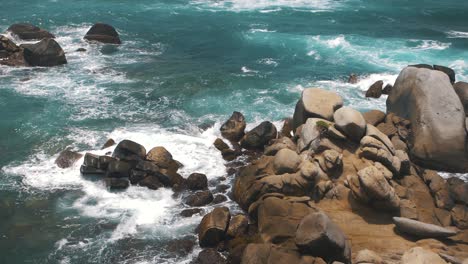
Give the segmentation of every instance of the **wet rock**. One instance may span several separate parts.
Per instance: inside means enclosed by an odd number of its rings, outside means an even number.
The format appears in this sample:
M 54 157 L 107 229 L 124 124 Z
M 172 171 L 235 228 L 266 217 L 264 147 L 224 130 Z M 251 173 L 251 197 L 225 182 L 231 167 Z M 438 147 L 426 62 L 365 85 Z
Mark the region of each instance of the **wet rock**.
M 188 236 L 182 238 L 169 241 L 167 246 L 165 248 L 167 252 L 175 254 L 174 255 L 174 257 L 183 256 L 187 256 L 193 249 L 196 243 L 192 237 Z
M 55 161 L 55 165 L 56 163 L 59 168 L 66 168 L 70 167 L 78 160 L 83 156 L 83 154 L 73 151 L 69 150 L 65 150 L 61 152 Z
M 235 111 L 227 121 L 222 125 L 220 129 L 222 136 L 231 141 L 237 142 L 238 141 L 244 136 L 244 131 L 246 126 L 245 117 L 239 112 Z
M 120 178 L 106 178 L 105 181 L 107 187 L 111 189 L 125 189 L 129 187 L 129 183 L 128 180 Z
M 356 84 L 358 83 L 358 79 L 357 75 L 353 73 L 354 74 L 351 74 L 348 78 L 348 83 L 352 84 Z
M 265 121 L 250 131 L 246 133 L 240 142 L 241 146 L 246 149 L 262 149 L 271 140 L 277 138 L 277 131 L 276 127 L 270 121 Z
M 111 138 L 107 140 L 104 144 L 101 149 L 105 149 L 110 147 L 116 144 L 116 142 Z
M 369 110 L 371 111 L 364 112 L 362 115 L 365 120 L 367 123 L 372 125 L 375 126 L 384 121 L 386 114 L 383 112 L 379 110 Z
M 209 190 L 205 190 L 207 191 L 199 191 L 186 197 L 185 202 L 187 205 L 197 207 L 206 205 L 212 202 L 214 198 L 212 194 Z
M 359 251 L 357 254 L 355 262 L 357 264 L 384 264 L 387 262 L 384 262 L 382 258 L 376 253 L 370 250 L 366 249 Z
M 437 65 L 435 65 L 433 66 L 434 70 L 440 71 L 444 73 L 449 77 L 450 81 L 452 84 L 455 83 L 455 71 L 452 69 L 448 67 Z
M 113 26 L 107 24 L 101 23 L 96 23 L 90 28 L 84 37 L 84 39 L 85 39 L 89 41 L 95 41 L 103 43 L 114 44 L 121 44 L 121 41 L 119 35 Z
M 289 173 L 293 173 L 297 171 L 300 164 L 301 164 L 302 160 L 298 154 L 294 151 L 289 149 L 280 149 L 275 156 L 273 163 L 274 169 L 277 174 Z
M 106 170 L 100 169 L 99 162 L 99 157 L 100 156 L 89 153 L 86 153 L 84 157 L 84 161 L 82 167 L 81 165 L 80 172 L 83 174 L 104 174 Z
M 351 261 L 351 249 L 346 237 L 339 227 L 330 220 L 327 215 L 321 212 L 312 213 L 303 218 L 298 227 L 296 233 L 295 242 L 299 249 L 304 253 L 323 258 L 329 262 L 334 261 L 342 261 L 348 263 Z
M 216 194 L 218 195 L 215 195 L 212 203 L 215 204 L 217 204 L 227 201 L 227 197 L 226 196 L 221 194 Z
M 351 139 L 355 141 L 359 142 L 365 134 L 366 130 L 366 122 L 363 117 L 361 113 L 349 107 L 342 107 L 335 112 L 333 116 L 335 123 L 335 127 L 346 135 Z
M 112 156 L 115 158 L 122 160 L 131 161 L 138 161 L 145 158 L 146 154 L 146 149 L 141 145 L 133 141 L 129 140 L 122 140 L 116 147 L 113 152 Z
M 156 176 L 153 176 L 152 175 L 145 177 L 145 178 L 137 183 L 141 186 L 142 186 L 146 187 L 152 190 L 156 190 L 160 188 L 164 187 L 164 186 Z
M 457 234 L 457 232 L 451 229 L 446 228 L 439 226 L 418 221 L 406 218 L 398 217 L 393 217 L 393 221 L 396 225 L 397 229 L 405 233 L 419 237 L 432 238 L 441 238 L 453 236 Z
M 412 264 L 421 263 L 442 264 L 447 264 L 440 256 L 433 252 L 428 250 L 421 247 L 415 247 L 405 252 L 401 260 L 401 264 Z
M 180 215 L 184 217 L 192 217 L 192 216 L 197 214 L 201 215 L 203 213 L 203 209 L 199 208 L 188 208 L 190 209 L 185 209 L 181 211 Z
M 146 159 L 155 163 L 158 167 L 168 169 L 172 169 L 170 170 L 176 171 L 180 166 L 173 158 L 171 153 L 165 148 L 161 146 L 159 146 L 151 149 L 146 156 Z
M 338 109 L 343 106 L 343 99 L 339 95 L 334 92 L 329 91 L 315 88 L 308 88 L 303 91 L 300 99 L 296 105 L 293 120 L 294 129 L 295 131 L 298 127 L 306 122 L 309 117 L 322 118 L 328 120 L 333 120 L 333 113 Z
M 130 175 L 130 170 L 132 169 L 131 165 L 127 162 L 118 160 L 114 160 L 109 163 L 106 174 L 106 177 L 111 178 L 124 178 L 124 177 L 128 178 Z
M 88 51 L 84 48 L 80 48 L 76 49 L 76 52 L 84 52 Z
M 214 249 L 210 248 L 201 251 L 198 255 L 196 259 L 191 262 L 191 264 L 227 264 L 226 260 L 219 252 Z
M 381 79 L 370 86 L 365 95 L 365 97 L 380 98 L 380 97 L 382 94 L 383 81 Z
M 207 189 L 208 185 L 208 181 L 206 175 L 199 173 L 193 173 L 187 178 L 186 182 L 187 188 L 190 190 L 202 190 Z
M 229 223 L 230 219 L 230 213 L 228 208 L 224 207 L 217 207 L 211 212 L 204 216 L 200 224 L 198 233 L 199 241 L 201 247 L 213 247 L 220 243 L 220 242 L 224 240 Z
M 21 46 L 24 50 L 24 58 L 27 63 L 31 66 L 39 66 L 48 67 L 61 65 L 67 63 L 65 53 L 58 43 L 54 39 L 46 38 L 37 43 L 33 44 L 22 44 Z
M 8 31 L 15 35 L 19 38 L 23 40 L 40 40 L 46 38 L 55 38 L 55 36 L 49 32 L 45 30 L 31 24 L 27 23 L 17 23 L 19 24 L 14 24 L 10 26 L 7 30 Z
M 220 151 L 224 151 L 225 150 L 230 149 L 229 145 L 226 144 L 222 139 L 218 138 L 214 141 L 213 145 Z

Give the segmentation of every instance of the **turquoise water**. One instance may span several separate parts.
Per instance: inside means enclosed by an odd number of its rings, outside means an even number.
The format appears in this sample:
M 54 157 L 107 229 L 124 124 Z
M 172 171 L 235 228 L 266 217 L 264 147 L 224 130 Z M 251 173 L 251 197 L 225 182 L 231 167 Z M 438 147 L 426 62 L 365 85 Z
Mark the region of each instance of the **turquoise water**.
M 292 0 L 248 0 L 94 1 L 1 1 L 0 33 L 15 22 L 31 22 L 54 33 L 67 54 L 68 64 L 62 67 L 49 68 L 11 68 L 0 66 L 0 190 L 0 263 L 179 263 L 191 257 L 170 254 L 163 248 L 167 242 L 190 234 L 201 218 L 181 219 L 175 216 L 182 208 L 179 198 L 174 198 L 170 190 L 151 191 L 135 186 L 122 193 L 108 193 L 101 182 L 82 178 L 76 166 L 62 171 L 52 163 L 59 152 L 68 147 L 84 152 L 106 153 L 98 150 L 109 136 L 117 140 L 131 138 L 149 148 L 158 145 L 166 146 L 185 166 L 182 171 L 183 177 L 195 171 L 206 173 L 211 180 L 226 174 L 221 157 L 211 144 L 218 134 L 219 125 L 234 109 L 243 112 L 252 124 L 267 120 L 277 121 L 292 115 L 295 103 L 303 88 L 314 86 L 336 91 L 345 97 L 346 103 L 360 110 L 385 108 L 385 98 L 366 100 L 363 93 L 374 82 L 381 79 L 386 83 L 393 83 L 399 71 L 407 64 L 422 63 L 446 65 L 456 70 L 458 80 L 468 81 L 468 24 L 466 17 L 468 2 L 452 0 L 448 1 Z M 124 44 L 118 47 L 85 43 L 82 38 L 93 22 L 105 22 L 114 25 L 120 33 Z M 346 79 L 352 72 L 360 75 L 360 83 L 353 85 L 347 84 Z M 203 131 L 199 128 L 214 124 L 213 128 Z M 82 47 L 88 50 L 84 53 L 74 51 Z

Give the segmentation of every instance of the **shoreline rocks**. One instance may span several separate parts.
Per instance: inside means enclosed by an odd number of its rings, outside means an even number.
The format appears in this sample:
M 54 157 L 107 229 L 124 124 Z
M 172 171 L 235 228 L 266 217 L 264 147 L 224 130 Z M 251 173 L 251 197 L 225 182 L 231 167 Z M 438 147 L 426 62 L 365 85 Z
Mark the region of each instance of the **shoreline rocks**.
M 113 26 L 107 24 L 101 23 L 96 23 L 90 28 L 84 37 L 85 40 L 99 42 L 109 44 L 121 44 L 121 41 L 119 35 Z
M 27 23 L 19 23 L 17 24 L 13 24 L 6 30 L 12 33 L 14 35 L 23 40 L 41 40 L 45 38 L 55 38 L 55 36 L 49 32 L 45 30 L 31 24 Z

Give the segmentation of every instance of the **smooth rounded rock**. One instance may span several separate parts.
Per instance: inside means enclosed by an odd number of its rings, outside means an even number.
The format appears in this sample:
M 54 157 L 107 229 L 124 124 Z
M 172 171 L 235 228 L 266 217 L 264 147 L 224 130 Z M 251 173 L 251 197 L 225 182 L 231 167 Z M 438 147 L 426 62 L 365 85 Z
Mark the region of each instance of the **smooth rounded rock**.
M 430 238 L 443 238 L 453 236 L 457 234 L 457 231 L 439 226 L 422 222 L 415 220 L 406 218 L 398 217 L 393 217 L 393 221 L 396 225 L 397 229 L 405 233 L 419 237 Z
M 121 44 L 121 41 L 119 35 L 113 26 L 107 24 L 101 23 L 96 23 L 90 28 L 84 37 L 84 39 L 91 41 L 95 41 L 103 43 L 114 44 Z
M 359 142 L 365 134 L 366 130 L 366 122 L 361 113 L 360 112 L 349 107 L 342 107 L 335 112 L 333 116 L 335 123 L 335 127 L 349 137 L 351 140 Z
M 297 171 L 300 164 L 301 164 L 302 160 L 298 154 L 294 151 L 289 149 L 280 149 L 275 156 L 273 163 L 274 168 L 276 173 L 278 174 L 289 173 L 293 173 Z

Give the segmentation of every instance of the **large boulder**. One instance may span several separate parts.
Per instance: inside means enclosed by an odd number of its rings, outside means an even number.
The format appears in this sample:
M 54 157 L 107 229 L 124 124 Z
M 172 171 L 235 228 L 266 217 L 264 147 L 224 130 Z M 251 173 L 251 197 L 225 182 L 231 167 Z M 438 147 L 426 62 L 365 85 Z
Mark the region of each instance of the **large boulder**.
M 299 138 L 297 142 L 297 148 L 299 152 L 301 152 L 309 148 L 311 145 L 318 146 L 322 135 L 332 124 L 332 123 L 326 120 L 318 118 L 310 118 L 302 125 L 298 134 Z
M 464 172 L 468 170 L 468 161 L 465 144 L 466 137 L 465 124 L 465 115 L 462 103 L 453 88 L 447 75 L 439 71 L 407 67 L 399 74 L 394 87 L 391 91 L 387 100 L 387 111 L 411 121 L 413 134 L 409 139 L 412 160 L 426 167 L 440 170 Z
M 346 135 L 352 140 L 359 142 L 364 135 L 366 131 L 366 122 L 361 113 L 360 112 L 349 107 L 342 107 L 335 112 L 333 116 L 335 123 L 335 127 Z
M 465 115 L 467 115 L 468 117 L 468 83 L 464 82 L 458 82 L 453 85 L 453 86 L 462 103 L 464 107 Z
M 332 121 L 333 119 L 333 113 L 338 109 L 343 106 L 343 100 L 341 96 L 334 92 L 316 88 L 309 88 L 302 91 L 301 99 L 297 102 L 293 118 L 293 124 L 294 130 L 298 128 L 301 125 L 305 123 L 308 118 L 315 117 L 326 119 Z
M 245 117 L 239 112 L 235 111 L 227 121 L 222 125 L 220 129 L 222 136 L 231 141 L 235 141 L 236 142 L 240 140 L 244 135 L 244 131 L 246 127 Z
M 351 259 L 351 247 L 346 237 L 339 227 L 330 220 L 327 215 L 321 212 L 315 212 L 317 213 L 312 213 L 303 218 L 297 229 L 295 239 L 296 244 L 301 251 L 311 255 L 320 257 L 329 262 L 335 261 L 339 261 L 347 263 L 350 263 Z
M 400 217 L 393 217 L 393 221 L 399 231 L 412 235 L 419 237 L 426 238 L 441 238 L 453 236 L 457 234 L 457 231 L 439 226 L 418 221 L 411 219 Z
M 61 152 L 55 161 L 55 165 L 56 163 L 59 168 L 66 168 L 70 167 L 79 159 L 83 156 L 83 154 L 73 151 L 69 150 L 65 150 Z
M 371 110 L 367 112 L 365 112 L 362 114 L 366 122 L 371 125 L 375 126 L 377 125 L 385 120 L 386 114 L 383 112 L 379 110 Z
M 107 24 L 101 23 L 96 23 L 90 28 L 84 37 L 84 39 L 91 41 L 95 41 L 104 43 L 113 44 L 121 44 L 121 39 L 120 41 L 119 35 L 113 26 Z
M 394 188 L 388 183 L 383 171 L 375 166 L 370 166 L 365 168 L 358 171 L 358 176 L 361 188 L 366 193 L 369 200 L 376 208 L 387 209 L 395 209 L 399 208 L 400 200 L 396 194 Z
M 214 200 L 213 194 L 208 190 L 204 191 L 197 191 L 197 192 L 186 197 L 185 202 L 187 205 L 192 206 L 199 207 L 197 206 L 202 206 L 206 205 L 210 203 Z
M 450 81 L 452 84 L 455 83 L 455 72 L 454 70 L 450 68 L 445 66 L 435 65 L 433 66 L 434 70 L 440 71 L 444 73 L 449 77 Z
M 421 247 L 415 247 L 405 252 L 401 260 L 401 264 L 447 264 L 439 255 L 429 250 L 425 249 Z
M 37 43 L 33 44 L 22 44 L 21 46 L 24 50 L 24 58 L 27 63 L 32 66 L 41 66 L 48 67 L 66 64 L 67 62 L 65 55 L 65 53 L 58 43 L 54 39 L 46 38 Z
M 122 140 L 116 147 L 113 152 L 112 156 L 115 158 L 123 160 L 136 160 L 138 161 L 144 159 L 146 155 L 146 149 L 141 145 L 133 141 L 129 140 Z
M 294 151 L 289 149 L 281 149 L 275 156 L 273 163 L 274 168 L 276 173 L 278 174 L 289 173 L 293 173 L 297 171 L 302 161 L 302 160 L 298 154 Z
M 19 38 L 23 40 L 40 40 L 46 38 L 55 38 L 55 36 L 49 32 L 45 30 L 31 24 L 27 23 L 17 23 L 19 24 L 14 24 L 10 26 L 7 30 L 8 31 L 15 35 Z
M 191 190 L 202 190 L 207 189 L 208 185 L 208 181 L 206 176 L 205 174 L 197 173 L 193 173 L 187 178 L 186 182 L 187 188 Z
M 241 264 L 293 264 L 326 264 L 326 262 L 320 258 L 312 257 L 313 256 L 301 255 L 298 251 L 294 250 L 283 248 L 277 245 L 269 243 L 260 244 L 254 243 L 249 243 L 243 252 Z
M 370 86 L 365 95 L 366 97 L 379 98 L 381 97 L 383 90 L 382 91 L 383 86 L 383 82 L 381 79 Z
M 246 149 L 261 149 L 271 140 L 277 138 L 277 130 L 274 124 L 268 121 L 264 121 L 259 125 L 245 134 L 240 143 L 241 146 Z
M 159 146 L 151 149 L 146 155 L 146 159 L 153 162 L 157 165 L 162 168 L 173 168 L 174 166 L 178 168 L 178 166 L 173 158 L 172 154 L 165 148 L 161 146 Z
M 224 239 L 229 225 L 230 217 L 230 213 L 228 208 L 224 207 L 217 207 L 211 212 L 204 216 L 200 224 L 198 234 L 200 246 L 205 247 L 214 247 Z

